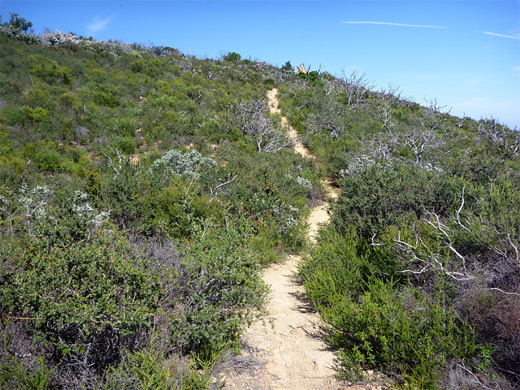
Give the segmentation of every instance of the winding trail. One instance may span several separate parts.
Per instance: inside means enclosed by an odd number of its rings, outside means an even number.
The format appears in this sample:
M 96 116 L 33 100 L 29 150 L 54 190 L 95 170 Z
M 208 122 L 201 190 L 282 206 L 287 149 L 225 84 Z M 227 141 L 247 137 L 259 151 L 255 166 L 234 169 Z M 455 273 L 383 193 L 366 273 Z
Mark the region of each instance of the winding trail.
M 334 390 L 347 388 L 338 382 L 333 368 L 335 356 L 323 341 L 320 317 L 312 309 L 306 299 L 303 287 L 295 275 L 301 256 L 291 254 L 284 263 L 273 264 L 264 270 L 263 279 L 271 288 L 270 300 L 266 307 L 267 316 L 272 319 L 271 323 L 257 322 L 247 329 L 243 337 L 244 349 L 241 355 L 235 358 L 221 379 L 225 382 L 224 389 L 231 390 L 276 390 L 280 389 L 297 390 Z M 282 125 L 286 128 L 290 137 L 294 142 L 295 151 L 307 158 L 315 158 L 302 144 L 295 129 L 290 125 L 278 107 L 278 92 L 276 88 L 267 92 L 271 112 L 281 116 Z M 310 226 L 308 236 L 310 242 L 315 242 L 319 226 L 329 222 L 328 206 L 325 202 L 312 209 L 308 222 Z M 335 199 L 338 195 L 335 189 L 325 181 L 324 186 L 330 199 Z

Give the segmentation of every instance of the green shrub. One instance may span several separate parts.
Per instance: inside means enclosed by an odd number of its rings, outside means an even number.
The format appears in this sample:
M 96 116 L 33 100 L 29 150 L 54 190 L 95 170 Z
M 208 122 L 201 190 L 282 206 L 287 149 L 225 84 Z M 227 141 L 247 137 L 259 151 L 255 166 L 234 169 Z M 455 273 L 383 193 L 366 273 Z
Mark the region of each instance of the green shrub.
M 6 107 L 1 110 L 1 115 L 5 118 L 5 122 L 9 125 L 22 124 L 27 120 L 28 120 L 28 114 L 26 110 L 21 109 L 14 107 Z
M 320 75 L 318 71 L 310 71 L 312 72 L 304 73 L 299 73 L 298 76 L 303 79 L 308 80 L 313 84 L 316 84 L 320 79 Z
M 289 72 L 293 72 L 294 70 L 294 69 L 290 61 L 287 61 L 281 68 L 281 70 Z
M 11 129 L 7 126 L 0 124 L 0 152 L 5 155 L 8 151 L 12 150 L 13 143 L 11 141 L 9 136 L 11 132 Z
M 112 368 L 105 376 L 103 383 L 103 388 L 107 390 L 116 390 L 130 388 L 137 388 L 141 390 L 153 390 L 157 389 L 174 390 L 199 390 L 206 389 L 210 386 L 209 373 L 200 374 L 187 359 L 173 355 L 168 356 L 158 348 L 152 347 L 139 351 L 132 352 L 125 351 L 121 364 L 116 368 Z
M 243 325 L 252 319 L 253 309 L 261 307 L 266 291 L 260 278 L 258 265 L 248 246 L 247 236 L 231 223 L 227 228 L 218 228 L 207 225 L 193 237 L 193 245 L 185 257 L 180 277 L 186 281 L 185 294 L 171 322 L 173 340 L 178 349 L 185 352 L 192 351 L 203 361 L 211 361 L 215 356 L 237 342 Z
M 150 264 L 134 253 L 128 243 L 118 232 L 100 232 L 92 241 L 81 241 L 49 247 L 40 235 L 40 241 L 29 240 L 20 244 L 24 246 L 1 252 L 0 295 L 4 309 L 15 315 L 33 318 L 28 325 L 41 340 L 57 350 L 59 355 L 78 354 L 96 368 L 101 369 L 118 362 L 124 341 L 122 336 L 133 334 L 142 327 L 149 326 L 152 316 L 156 313 L 158 300 L 161 294 L 161 286 Z
M 120 101 L 113 93 L 101 91 L 97 91 L 95 95 L 94 96 L 94 100 L 97 104 L 113 108 L 117 107 L 120 105 Z
M 140 58 L 135 60 L 130 64 L 130 70 L 131 68 L 132 72 L 137 73 L 142 72 L 146 67 L 146 62 L 144 59 Z
M 372 248 L 361 239 L 351 227 L 343 236 L 330 228 L 322 233 L 317 247 L 313 249 L 311 257 L 305 260 L 299 271 L 310 298 L 324 319 L 331 327 L 328 342 L 340 349 L 341 368 L 350 380 L 357 381 L 364 370 L 377 368 L 390 374 L 399 375 L 407 384 L 418 388 L 433 389 L 447 365 L 453 359 L 470 363 L 483 349 L 477 345 L 473 331 L 446 302 L 443 292 L 432 298 L 426 295 L 416 288 L 406 286 L 406 279 L 399 275 L 396 261 L 390 252 L 380 247 Z
M 119 137 L 115 140 L 114 144 L 117 149 L 121 150 L 122 153 L 126 155 L 130 155 L 134 153 L 137 146 L 138 146 L 138 142 L 134 137 L 130 137 L 126 136 L 127 137 Z
M 53 84 L 56 82 L 62 82 L 65 84 L 72 84 L 73 80 L 71 73 L 71 70 L 67 67 L 61 67 L 57 61 L 49 59 L 41 55 L 33 55 L 28 59 L 30 59 L 32 66 L 29 72 L 35 76 L 39 77 L 49 84 Z
M 44 172 L 55 172 L 60 170 L 62 159 L 61 155 L 57 152 L 52 150 L 42 150 L 37 152 L 35 156 L 35 161 L 38 165 L 39 169 Z
M 148 197 L 143 197 L 140 201 L 140 208 L 145 210 L 143 226 L 143 231 L 149 234 L 166 235 L 171 237 L 182 238 L 190 237 L 193 233 L 206 219 L 221 220 L 222 216 L 221 208 L 217 202 L 210 202 L 208 197 L 203 195 L 195 195 L 197 192 L 197 186 L 177 178 L 171 180 L 169 185 L 163 188 L 157 193 L 150 193 Z
M 73 107 L 77 108 L 81 107 L 82 103 L 80 98 L 76 95 L 72 93 L 66 92 L 59 96 L 59 104 L 65 107 Z
M 143 187 L 146 183 L 141 178 L 138 174 L 134 166 L 130 165 L 124 165 L 121 170 L 120 174 L 116 179 L 111 176 L 105 177 L 100 187 L 101 192 L 101 196 L 99 200 L 99 204 L 100 208 L 110 210 L 112 218 L 121 226 L 129 227 L 138 217 L 140 212 L 137 206 L 140 194 L 144 192 Z
M 37 122 L 43 121 L 47 119 L 48 115 L 48 111 L 45 109 L 41 107 L 30 108 L 30 107 L 25 106 L 22 108 L 26 113 L 27 117 L 31 119 L 32 121 Z
M 370 283 L 366 292 L 359 297 L 359 301 L 345 300 L 335 303 L 334 310 L 324 311 L 325 317 L 337 331 L 333 331 L 329 338 L 330 342 L 341 349 L 342 366 L 348 371 L 352 365 L 363 369 L 377 368 L 400 375 L 411 385 L 426 389 L 435 389 L 445 365 L 453 359 L 458 359 L 468 362 L 479 355 L 481 349 L 476 345 L 473 330 L 462 322 L 454 311 L 443 308 L 440 302 L 428 302 L 418 290 L 405 290 L 398 292 L 393 285 L 376 279 Z
M 222 58 L 226 61 L 230 61 L 237 62 L 241 60 L 241 56 L 239 53 L 233 52 L 229 52 Z
M 445 176 L 436 172 L 429 172 L 413 165 L 397 164 L 382 166 L 378 164 L 360 168 L 356 168 L 352 165 L 345 171 L 344 176 L 339 182 L 342 190 L 341 196 L 335 209 L 333 220 L 337 226 L 352 225 L 367 239 L 380 234 L 390 225 L 402 226 L 413 223 L 424 215 L 426 210 L 433 210 L 440 215 L 446 215 L 458 201 L 455 189 L 451 184 Z
M 13 357 L 2 355 L 0 358 L 0 388 L 7 389 L 45 390 L 49 388 L 50 383 L 49 378 L 52 372 L 52 370 L 47 367 L 43 356 L 38 358 L 37 367 L 32 372 L 26 369 L 24 365 Z

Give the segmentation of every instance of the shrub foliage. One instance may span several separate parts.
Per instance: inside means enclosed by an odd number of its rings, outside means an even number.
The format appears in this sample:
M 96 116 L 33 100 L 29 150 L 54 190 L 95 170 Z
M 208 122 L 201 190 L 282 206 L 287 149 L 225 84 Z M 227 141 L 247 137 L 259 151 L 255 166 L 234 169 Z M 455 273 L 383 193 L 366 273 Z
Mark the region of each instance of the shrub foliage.
M 361 74 L 338 77 L 319 71 L 294 75 L 289 60 L 281 69 L 231 52 L 216 61 L 184 55 L 174 48 L 99 41 L 57 31 L 33 35 L 30 22 L 14 14 L 0 28 L 0 386 L 4 388 L 140 388 L 197 389 L 213 387 L 210 371 L 226 351 L 237 347 L 242 329 L 259 313 L 267 291 L 259 276 L 260 267 L 281 257 L 284 251 L 301 250 L 305 245 L 304 222 L 308 207 L 321 199 L 320 177 L 328 174 L 342 192 L 332 210 L 331 225 L 325 229 L 299 270 L 311 301 L 330 327 L 328 341 L 338 349 L 340 368 L 352 382 L 374 367 L 393 377 L 398 386 L 413 388 L 518 388 L 520 300 L 520 136 L 494 119 L 457 118 L 445 113 L 434 101 L 425 107 L 401 97 L 396 87 L 375 91 Z M 277 86 L 282 109 L 318 161 L 296 155 L 277 117 L 268 113 L 265 91 Z

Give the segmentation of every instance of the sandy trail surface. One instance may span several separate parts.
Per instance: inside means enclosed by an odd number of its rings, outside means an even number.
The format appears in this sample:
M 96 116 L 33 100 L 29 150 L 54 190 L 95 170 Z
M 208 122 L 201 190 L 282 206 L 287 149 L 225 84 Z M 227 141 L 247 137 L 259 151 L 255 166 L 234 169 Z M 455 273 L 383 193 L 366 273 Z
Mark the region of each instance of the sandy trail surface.
M 270 321 L 258 321 L 248 328 L 243 337 L 244 351 L 233 360 L 232 366 L 223 373 L 221 379 L 225 382 L 224 389 L 233 390 L 261 390 L 268 389 L 313 390 L 346 389 L 336 378 L 334 367 L 334 354 L 323 341 L 320 317 L 311 308 L 305 297 L 304 289 L 295 274 L 300 260 L 300 255 L 289 255 L 284 263 L 273 264 L 264 270 L 263 279 L 271 288 L 270 298 L 266 308 Z M 308 236 L 309 240 L 314 241 L 320 226 L 329 222 L 328 206 L 325 202 L 312 209 L 308 222 L 310 226 Z M 296 152 L 307 158 L 314 158 L 301 142 L 296 131 L 288 123 L 287 119 L 282 116 L 282 123 L 293 141 Z M 278 107 L 277 90 L 273 89 L 267 92 L 271 112 L 282 115 Z M 337 198 L 337 192 L 328 182 L 323 183 L 330 198 Z

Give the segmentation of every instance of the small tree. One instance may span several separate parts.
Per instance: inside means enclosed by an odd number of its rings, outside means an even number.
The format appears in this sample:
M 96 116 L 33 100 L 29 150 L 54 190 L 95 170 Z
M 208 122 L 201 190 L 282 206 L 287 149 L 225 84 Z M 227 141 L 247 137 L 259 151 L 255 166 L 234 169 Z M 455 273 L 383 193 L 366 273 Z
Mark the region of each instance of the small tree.
M 27 33 L 31 33 L 33 31 L 32 28 L 33 24 L 25 19 L 20 17 L 17 13 L 11 13 L 10 16 L 9 22 L 4 23 L 4 26 L 11 26 L 15 28 L 21 32 Z
M 229 61 L 238 62 L 241 60 L 241 55 L 238 53 L 234 52 L 230 52 L 223 57 L 223 58 L 225 61 Z
M 290 62 L 291 61 L 287 61 L 281 68 L 282 71 L 290 73 L 288 72 L 292 72 L 291 73 L 295 70 Z

